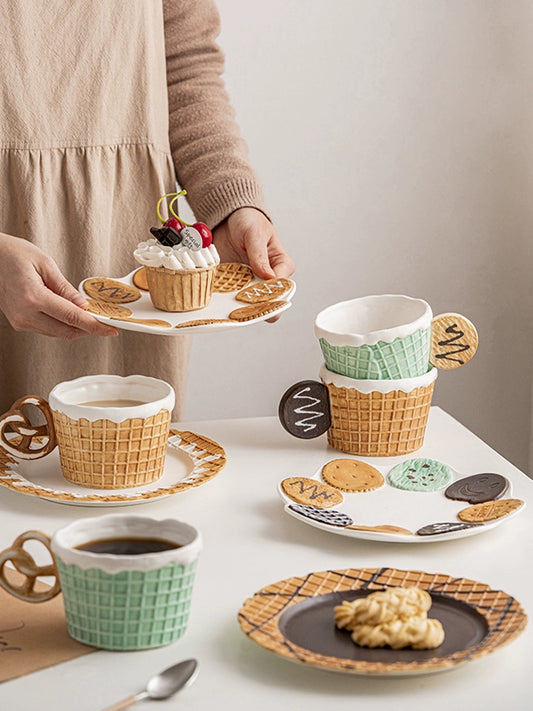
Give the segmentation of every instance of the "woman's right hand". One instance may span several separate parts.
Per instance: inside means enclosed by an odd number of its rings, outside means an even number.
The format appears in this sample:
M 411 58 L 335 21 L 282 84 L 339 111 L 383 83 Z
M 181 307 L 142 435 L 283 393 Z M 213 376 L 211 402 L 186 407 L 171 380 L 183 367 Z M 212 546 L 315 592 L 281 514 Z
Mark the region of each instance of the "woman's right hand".
M 53 259 L 41 251 L 38 247 L 23 239 L 0 233 L 0 309 L 16 331 L 28 331 L 71 340 L 88 335 L 115 336 L 119 332 L 114 328 L 101 323 L 85 310 L 88 304 L 86 300 L 64 277 Z

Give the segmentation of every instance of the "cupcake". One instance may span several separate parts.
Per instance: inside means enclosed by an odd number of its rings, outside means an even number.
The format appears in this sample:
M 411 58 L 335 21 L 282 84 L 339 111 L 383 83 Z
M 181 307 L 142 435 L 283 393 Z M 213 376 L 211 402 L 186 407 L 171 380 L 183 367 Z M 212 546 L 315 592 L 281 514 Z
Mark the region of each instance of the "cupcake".
M 208 305 L 213 289 L 214 276 L 220 259 L 212 240 L 211 232 L 204 223 L 187 224 L 172 211 L 172 204 L 183 192 L 171 194 L 174 198 L 168 206 L 174 216 L 164 222 L 159 211 L 160 202 L 165 196 L 158 202 L 157 213 L 162 223 L 162 227 L 150 229 L 155 238 L 139 243 L 134 252 L 135 260 L 144 266 L 151 300 L 155 308 L 169 312 L 183 312 L 201 309 Z

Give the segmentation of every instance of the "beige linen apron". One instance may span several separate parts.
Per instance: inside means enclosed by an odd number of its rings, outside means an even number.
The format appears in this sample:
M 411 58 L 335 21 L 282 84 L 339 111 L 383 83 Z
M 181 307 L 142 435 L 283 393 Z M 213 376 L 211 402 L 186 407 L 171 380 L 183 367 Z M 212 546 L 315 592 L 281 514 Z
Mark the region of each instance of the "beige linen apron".
M 156 224 L 155 207 L 158 196 L 175 189 L 176 180 L 169 147 L 166 74 L 162 8 L 160 0 L 11 0 L 0 3 L 0 212 L 0 231 L 30 240 L 55 259 L 62 272 L 76 287 L 85 276 L 123 276 L 136 267 L 132 252 L 138 242 L 149 237 L 149 226 Z M 53 385 L 64 380 L 92 373 L 143 374 L 164 378 L 175 387 L 178 401 L 175 417 L 180 417 L 190 339 L 182 337 L 150 336 L 121 330 L 117 338 L 87 337 L 71 342 L 29 333 L 15 332 L 0 313 L 0 413 L 6 410 L 16 398 L 26 394 L 47 396 Z

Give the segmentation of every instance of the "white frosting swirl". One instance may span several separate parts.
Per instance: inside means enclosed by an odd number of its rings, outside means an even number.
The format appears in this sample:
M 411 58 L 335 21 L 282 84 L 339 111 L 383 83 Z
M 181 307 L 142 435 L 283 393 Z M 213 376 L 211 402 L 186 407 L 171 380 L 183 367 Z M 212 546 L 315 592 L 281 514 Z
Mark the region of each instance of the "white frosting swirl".
M 192 250 L 181 245 L 176 245 L 172 247 L 160 244 L 156 239 L 149 239 L 138 244 L 133 254 L 137 262 L 144 266 L 155 267 L 163 267 L 172 270 L 203 268 L 219 264 L 220 258 L 214 244 L 199 250 Z

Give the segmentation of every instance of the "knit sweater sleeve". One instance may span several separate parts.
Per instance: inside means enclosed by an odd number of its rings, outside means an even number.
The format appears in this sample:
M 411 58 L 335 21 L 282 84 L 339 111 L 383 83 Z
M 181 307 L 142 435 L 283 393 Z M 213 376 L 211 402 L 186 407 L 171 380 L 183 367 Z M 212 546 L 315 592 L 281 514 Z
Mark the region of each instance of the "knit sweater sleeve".
M 220 18 L 213 0 L 163 0 L 168 95 L 169 103 L 169 129 L 171 150 L 179 184 L 187 190 L 187 199 L 197 219 L 213 228 L 237 208 L 249 206 L 264 210 L 262 190 L 258 178 L 248 162 L 247 146 L 241 136 L 223 83 L 224 57 L 216 41 L 220 28 Z

